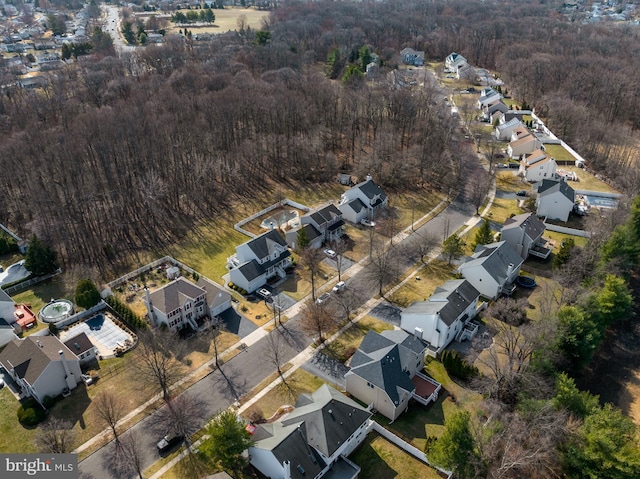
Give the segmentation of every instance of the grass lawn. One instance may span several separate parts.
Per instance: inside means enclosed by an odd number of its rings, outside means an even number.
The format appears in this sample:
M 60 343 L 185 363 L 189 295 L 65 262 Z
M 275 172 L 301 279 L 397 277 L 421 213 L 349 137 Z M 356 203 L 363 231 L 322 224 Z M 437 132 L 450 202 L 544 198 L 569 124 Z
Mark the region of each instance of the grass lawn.
M 284 384 L 280 384 L 271 390 L 256 403 L 245 411 L 244 417 L 249 418 L 256 414 L 261 415 L 266 418 L 273 416 L 282 406 L 289 405 L 293 405 L 300 394 L 313 392 L 325 383 L 319 378 L 301 369 L 297 369 L 287 380 L 287 382 L 291 388 L 291 392 Z
M 59 299 L 64 298 L 74 300 L 74 295 L 72 291 L 68 291 L 60 275 L 49 280 L 33 285 L 31 289 L 22 292 L 12 296 L 13 302 L 27 304 L 36 315 L 41 308 L 53 299 Z
M 507 218 L 524 213 L 526 211 L 518 206 L 518 201 L 520 200 L 497 198 L 494 201 L 487 218 L 496 223 L 503 224 Z
M 575 161 L 576 158 L 567 150 L 563 146 L 559 144 L 545 144 L 544 146 L 546 154 L 551 157 L 558 161 Z
M 578 182 L 570 182 L 569 185 L 575 189 L 596 191 L 612 193 L 618 193 L 617 190 L 606 183 L 597 178 L 592 174 L 581 168 L 574 166 L 561 166 L 557 169 L 573 172 L 575 172 L 578 178 Z
M 412 216 L 416 226 L 418 220 L 437 206 L 444 196 L 440 194 L 435 194 L 425 190 L 425 191 L 408 192 L 402 195 L 394 196 L 392 200 L 398 214 L 398 218 L 395 227 L 396 231 L 400 231 L 410 226 L 412 221 Z
M 507 192 L 516 192 L 523 189 L 530 190 L 531 185 L 520 177 L 515 174 L 517 170 L 511 170 L 507 171 L 500 171 L 496 173 L 496 189 Z
M 6 270 L 10 266 L 26 258 L 22 254 L 18 253 L 9 253 L 11 254 L 0 255 L 0 265 Z M 0 230 L 0 235 L 5 237 L 9 237 L 4 232 Z
M 366 316 L 357 323 L 353 325 L 348 329 L 334 341 L 323 349 L 324 353 L 338 359 L 343 362 L 349 359 L 355 352 L 359 346 L 362 340 L 369 330 L 373 330 L 380 333 L 385 330 L 390 330 L 394 327 L 388 323 Z
M 4 453 L 28 453 L 37 452 L 33 442 L 38 429 L 26 429 L 19 423 L 16 413 L 20 404 L 9 390 L 6 385 L 0 392 L 0 451 Z
M 362 468 L 360 477 L 371 479 L 440 479 L 438 472 L 407 453 L 388 441 L 377 433 L 371 432 L 368 436 L 354 453 L 350 456 L 350 460 Z
M 426 300 L 433 292 L 437 286 L 441 285 L 443 282 L 453 278 L 453 274 L 454 268 L 443 261 L 436 260 L 419 269 L 416 277 L 420 277 L 420 280 L 415 279 L 408 281 L 401 287 L 389 298 L 391 302 L 401 307 L 405 307 L 416 301 Z
M 196 34 L 199 33 L 223 33 L 238 29 L 238 18 L 243 14 L 246 19 L 246 26 L 250 26 L 252 30 L 258 30 L 262 28 L 262 20 L 268 18 L 269 11 L 262 11 L 251 8 L 233 7 L 226 7 L 223 9 L 214 9 L 215 21 L 213 25 L 206 25 L 202 26 L 194 25 L 189 25 L 188 29 Z M 168 30 L 173 33 L 177 33 L 182 27 L 170 23 Z

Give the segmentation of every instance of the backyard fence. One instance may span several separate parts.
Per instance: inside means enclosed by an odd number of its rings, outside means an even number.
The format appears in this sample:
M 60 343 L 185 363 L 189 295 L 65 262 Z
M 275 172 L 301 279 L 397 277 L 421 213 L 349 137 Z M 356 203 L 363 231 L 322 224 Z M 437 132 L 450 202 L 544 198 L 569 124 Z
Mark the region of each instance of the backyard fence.
M 54 277 L 62 273 L 60 268 L 56 272 L 48 275 L 40 276 L 23 281 L 19 283 L 6 288 L 3 288 L 6 293 L 11 296 L 21 292 L 27 289 L 32 285 L 45 281 Z
M 239 232 L 254 239 L 257 235 L 246 230 L 241 227 L 249 222 L 285 205 L 288 205 L 292 207 L 306 212 L 310 212 L 310 208 L 292 200 L 286 198 L 242 220 L 234 225 L 234 229 Z
M 59 321 L 55 323 L 55 326 L 60 329 L 66 327 L 70 325 L 88 318 L 106 309 L 107 305 L 104 301 L 100 301 L 98 304 L 87 310 L 77 313 Z
M 133 278 L 137 277 L 141 274 L 146 273 L 164 264 L 168 263 L 181 269 L 186 271 L 191 274 L 198 274 L 195 270 L 189 267 L 175 259 L 169 256 L 165 256 L 126 274 L 107 284 L 109 288 L 113 288 Z
M 564 227 L 556 225 L 545 223 L 546 230 L 551 231 L 577 236 L 589 238 L 592 234 L 590 232 L 573 228 Z

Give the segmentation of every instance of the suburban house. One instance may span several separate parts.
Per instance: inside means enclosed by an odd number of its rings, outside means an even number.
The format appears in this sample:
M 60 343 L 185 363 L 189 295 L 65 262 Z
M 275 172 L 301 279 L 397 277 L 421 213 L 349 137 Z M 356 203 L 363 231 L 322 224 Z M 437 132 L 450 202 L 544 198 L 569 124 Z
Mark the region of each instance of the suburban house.
M 97 350 L 87 335 L 83 331 L 81 333 L 65 341 L 64 343 L 78 358 L 81 366 L 83 366 L 91 363 L 97 361 Z
M 501 231 L 501 240 L 505 242 L 515 250 L 518 255 L 525 261 L 530 254 L 545 260 L 550 255 L 551 249 L 545 247 L 546 241 L 542 237 L 546 227 L 542 221 L 535 215 L 531 213 L 527 213 L 508 218 L 505 222 Z
M 15 339 L 19 339 L 15 332 L 20 332 L 15 329 L 13 325 L 9 324 L 5 319 L 0 318 L 0 348 L 1 348 Z
M 468 65 L 466 58 L 455 52 L 451 52 L 445 59 L 445 70 L 452 73 L 458 74 L 458 70 L 462 67 Z
M 10 324 L 14 322 L 13 317 L 14 319 L 15 304 L 11 297 L 0 287 L 0 318 L 4 319 Z
M 450 280 L 437 288 L 427 301 L 416 301 L 401 312 L 401 328 L 406 331 L 418 336 L 427 343 L 428 347 L 427 353 L 434 356 L 441 352 L 454 340 L 460 341 L 472 338 L 477 332 L 477 326 L 470 322 L 477 315 L 480 292 L 469 281 L 461 280 Z
M 524 261 L 512 247 L 504 241 L 484 245 L 478 245 L 470 260 L 459 266 L 458 271 L 482 296 L 491 299 L 496 299 L 502 294 L 511 294 L 515 288 L 514 282 L 518 276 L 522 265 Z
M 489 103 L 482 108 L 482 117 L 487 121 L 492 121 L 493 115 L 498 112 L 505 113 L 509 108 L 505 105 L 501 99 L 498 99 L 490 103 Z
M 14 340 L 5 346 L 4 350 L 0 354 L 0 364 L 18 385 L 26 396 L 31 396 L 42 405 L 46 396 L 55 397 L 67 390 L 74 389 L 81 380 L 80 362 L 76 355 L 55 336 L 29 336 L 24 339 Z
M 507 148 L 507 154 L 512 158 L 518 158 L 522 155 L 534 152 L 536 150 L 541 148 L 542 144 L 540 140 L 535 136 L 530 133 L 529 134 L 522 136 L 517 139 L 510 142 Z
M 388 203 L 388 197 L 376 183 L 372 179 L 368 174 L 365 181 L 358 184 L 343 193 L 338 207 L 344 219 L 353 223 L 358 223 L 365 219 L 369 219 L 373 218 L 376 211 L 386 207 Z
M 177 331 L 187 327 L 197 330 L 204 317 L 214 317 L 231 306 L 231 298 L 230 294 L 222 290 L 212 282 L 204 278 L 199 278 L 197 285 L 182 277 L 178 278 L 151 293 L 146 288 L 146 297 L 145 302 L 147 307 L 149 319 L 155 327 L 164 324 L 172 331 Z
M 527 181 L 534 182 L 542 181 L 544 178 L 549 179 L 554 178 L 557 170 L 557 165 L 554 159 L 550 157 L 541 149 L 537 149 L 531 153 L 525 154 L 521 162 L 519 172 Z
M 302 216 L 300 220 L 302 226 L 286 232 L 286 242 L 291 248 L 295 250 L 298 236 L 298 231 L 303 227 L 311 248 L 319 248 L 323 242 L 330 242 L 338 240 L 344 234 L 344 222 L 341 211 L 334 204 L 330 204 L 322 208 L 309 212 Z
M 424 51 L 417 51 L 410 48 L 406 48 L 401 50 L 400 54 L 402 58 L 403 63 L 407 65 L 422 66 L 424 65 L 424 58 L 425 54 Z
M 250 293 L 265 285 L 270 278 L 277 276 L 283 279 L 286 275 L 285 271 L 292 263 L 291 253 L 285 240 L 279 232 L 275 229 L 264 233 L 236 247 L 236 255 L 230 259 L 230 263 L 233 267 L 230 271 L 230 278 L 233 283 Z
M 554 219 L 566 222 L 575 204 L 575 192 L 571 186 L 565 181 L 559 180 L 544 179 L 538 187 L 536 202 L 537 214 L 548 219 Z
M 257 425 L 253 434 L 254 444 L 248 450 L 250 463 L 267 478 L 274 479 L 309 479 L 323 476 L 356 479 L 361 469 L 346 458 L 366 438 L 371 413 L 354 401 L 333 388 L 325 384 L 313 393 L 301 395 L 297 401 L 294 410 L 276 422 Z
M 514 130 L 520 126 L 524 128 L 524 124 L 519 120 L 514 118 L 499 125 L 495 128 L 495 136 L 497 140 L 504 141 L 510 141 L 512 135 Z
M 391 420 L 397 419 L 401 413 L 408 409 L 409 400 L 413 398 L 424 405 L 437 400 L 441 385 L 419 371 L 423 369 L 427 345 L 418 337 L 400 330 L 384 331 L 381 335 L 371 329 L 363 339 L 358 349 L 350 361 L 350 371 L 345 374 L 346 390 L 357 399 L 367 404 Z
M 483 109 L 487 105 L 496 101 L 497 100 L 502 100 L 503 96 L 492 88 L 488 87 L 484 87 L 481 91 L 480 97 L 477 105 L 479 109 Z

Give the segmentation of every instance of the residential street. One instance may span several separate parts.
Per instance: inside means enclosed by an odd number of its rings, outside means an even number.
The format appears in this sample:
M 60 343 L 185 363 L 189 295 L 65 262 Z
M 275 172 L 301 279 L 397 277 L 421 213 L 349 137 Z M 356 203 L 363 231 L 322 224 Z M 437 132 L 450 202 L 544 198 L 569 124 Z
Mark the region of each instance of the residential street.
M 223 366 L 223 371 L 234 383 L 230 386 L 219 371 L 214 372 L 188 389 L 184 394 L 191 395 L 203 401 L 207 407 L 199 414 L 203 426 L 215 412 L 229 407 L 235 400 L 235 396 L 241 396 L 253 388 L 275 371 L 275 367 L 268 361 L 268 340 L 263 338 L 232 359 Z M 472 217 L 475 212 L 474 208 L 464 202 L 464 193 L 461 193 L 445 210 L 416 231 L 421 234 L 432 234 L 442 238 L 446 228 L 450 234 L 456 231 Z M 154 427 L 154 413 L 131 428 L 137 438 L 141 450 L 143 469 L 149 467 L 159 458 L 155 445 L 164 432 Z M 79 468 L 83 478 L 107 479 L 108 478 L 121 479 L 110 470 L 114 445 L 113 440 L 110 444 L 91 455 L 80 463 Z M 284 362 L 288 361 L 311 344 L 311 339 L 299 330 L 299 316 L 293 316 L 285 325 L 285 347 Z M 359 290 L 362 304 L 377 293 L 377 287 L 368 279 L 366 266 L 348 281 L 349 287 Z M 399 266 L 403 271 L 415 264 L 416 259 L 411 257 L 408 251 L 408 243 L 413 239 L 411 235 L 395 246 L 402 252 L 403 263 Z M 282 334 L 277 330 L 269 334 Z

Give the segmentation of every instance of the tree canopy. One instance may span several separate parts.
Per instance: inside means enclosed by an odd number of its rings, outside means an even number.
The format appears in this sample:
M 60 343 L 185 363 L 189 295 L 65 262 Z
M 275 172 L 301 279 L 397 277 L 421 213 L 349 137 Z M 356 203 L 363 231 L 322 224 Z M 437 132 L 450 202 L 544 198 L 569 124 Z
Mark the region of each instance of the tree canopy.
M 49 247 L 39 240 L 37 236 L 33 234 L 28 246 L 24 265 L 26 269 L 36 276 L 41 276 L 53 273 L 58 269 L 55 252 Z
M 200 449 L 203 453 L 225 469 L 232 470 L 239 470 L 245 463 L 242 453 L 252 444 L 251 435 L 245 428 L 245 424 L 241 422 L 234 412 L 230 410 L 225 410 L 216 417 L 207 428 L 207 433 L 210 437 L 200 445 Z
M 79 306 L 85 309 L 89 309 L 99 303 L 101 299 L 100 293 L 91 279 L 82 279 L 77 283 L 75 294 L 75 303 Z

